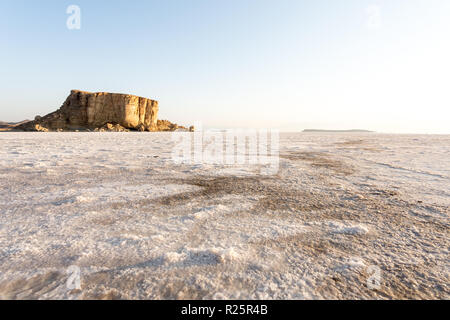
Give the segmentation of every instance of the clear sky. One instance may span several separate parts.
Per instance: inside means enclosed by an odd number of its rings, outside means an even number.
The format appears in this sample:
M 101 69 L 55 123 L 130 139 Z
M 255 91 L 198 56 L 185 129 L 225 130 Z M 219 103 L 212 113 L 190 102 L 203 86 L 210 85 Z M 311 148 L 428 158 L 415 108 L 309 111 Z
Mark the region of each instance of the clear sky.
M 129 93 L 160 100 L 160 118 L 187 125 L 200 121 L 207 127 L 259 127 L 298 130 L 309 128 L 343 129 L 358 128 L 389 132 L 450 133 L 450 0 L 203 0 L 103 1 L 97 0 L 41 1 L 1 0 L 0 5 L 0 60 L 1 70 L 0 121 L 17 121 L 48 113 L 60 107 L 71 89 Z M 69 30 L 65 24 L 69 16 L 66 12 L 68 5 L 77 5 L 81 10 L 81 29 Z

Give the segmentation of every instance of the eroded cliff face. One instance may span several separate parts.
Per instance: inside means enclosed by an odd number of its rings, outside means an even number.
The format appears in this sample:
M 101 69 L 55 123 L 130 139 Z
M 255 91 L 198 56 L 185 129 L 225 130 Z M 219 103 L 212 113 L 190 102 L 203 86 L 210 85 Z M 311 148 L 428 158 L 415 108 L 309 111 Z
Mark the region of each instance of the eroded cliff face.
M 43 117 L 38 116 L 35 120 L 22 125 L 17 128 L 22 130 L 45 131 L 54 131 L 77 130 L 94 129 L 110 124 L 118 125 L 124 128 L 145 131 L 158 131 L 157 123 L 158 109 L 158 102 L 154 100 L 149 99 L 132 95 L 101 92 L 93 93 L 75 90 L 72 90 L 70 94 L 60 109 Z

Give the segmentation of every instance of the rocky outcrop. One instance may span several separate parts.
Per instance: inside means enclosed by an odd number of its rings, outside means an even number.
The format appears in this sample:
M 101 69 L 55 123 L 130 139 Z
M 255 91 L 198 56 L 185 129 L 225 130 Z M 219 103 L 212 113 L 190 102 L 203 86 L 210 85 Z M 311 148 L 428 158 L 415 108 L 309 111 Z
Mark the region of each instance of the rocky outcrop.
M 158 109 L 158 102 L 154 100 L 149 99 L 132 95 L 100 92 L 95 93 L 73 90 L 60 109 L 43 117 L 37 116 L 34 121 L 30 121 L 15 128 L 19 130 L 32 131 L 60 131 L 91 130 L 105 128 L 105 130 L 111 131 L 106 127 L 108 123 L 113 126 L 117 125 L 126 129 L 145 131 L 158 131 L 157 123 Z
M 25 121 L 17 122 L 8 122 L 0 121 L 0 131 L 12 131 L 19 126 L 24 124 L 28 122 L 30 122 L 30 120 L 23 120 Z
M 118 124 L 114 125 L 110 123 L 107 123 L 107 124 L 100 128 L 97 128 L 93 131 L 98 132 L 129 132 L 130 130 L 125 128 Z
M 185 132 L 192 130 L 193 132 L 193 127 L 190 127 L 190 129 L 187 128 L 183 126 L 181 126 L 177 124 L 171 123 L 170 121 L 166 120 L 157 120 L 157 131 L 187 131 Z

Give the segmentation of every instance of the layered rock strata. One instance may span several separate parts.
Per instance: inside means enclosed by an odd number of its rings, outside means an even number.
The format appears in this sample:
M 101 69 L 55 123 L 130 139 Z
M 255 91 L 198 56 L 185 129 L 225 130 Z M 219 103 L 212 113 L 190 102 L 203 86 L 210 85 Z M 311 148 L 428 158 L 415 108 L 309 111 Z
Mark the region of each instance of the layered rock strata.
M 97 128 L 101 128 L 108 124 L 118 125 L 126 129 L 145 131 L 159 131 L 157 126 L 158 106 L 158 101 L 132 95 L 101 92 L 93 93 L 75 90 L 72 90 L 70 94 L 60 109 L 43 117 L 37 116 L 34 121 L 30 121 L 15 128 L 19 130 L 34 131 L 56 131 L 93 130 Z

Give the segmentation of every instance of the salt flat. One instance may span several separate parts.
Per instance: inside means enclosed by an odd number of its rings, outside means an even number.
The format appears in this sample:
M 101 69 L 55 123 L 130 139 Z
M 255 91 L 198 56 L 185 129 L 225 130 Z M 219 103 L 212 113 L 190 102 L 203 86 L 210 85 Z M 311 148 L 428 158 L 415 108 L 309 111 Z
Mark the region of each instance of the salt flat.
M 280 137 L 280 162 L 278 174 L 270 176 L 259 175 L 255 167 L 191 164 L 174 164 L 171 155 L 173 144 L 169 133 L 0 133 L 0 299 L 81 299 L 99 298 L 146 299 L 379 299 L 402 298 L 411 299 L 450 298 L 449 221 L 450 193 L 450 136 L 364 134 L 282 133 Z M 81 289 L 68 286 L 67 280 L 73 273 L 72 265 L 79 269 Z

